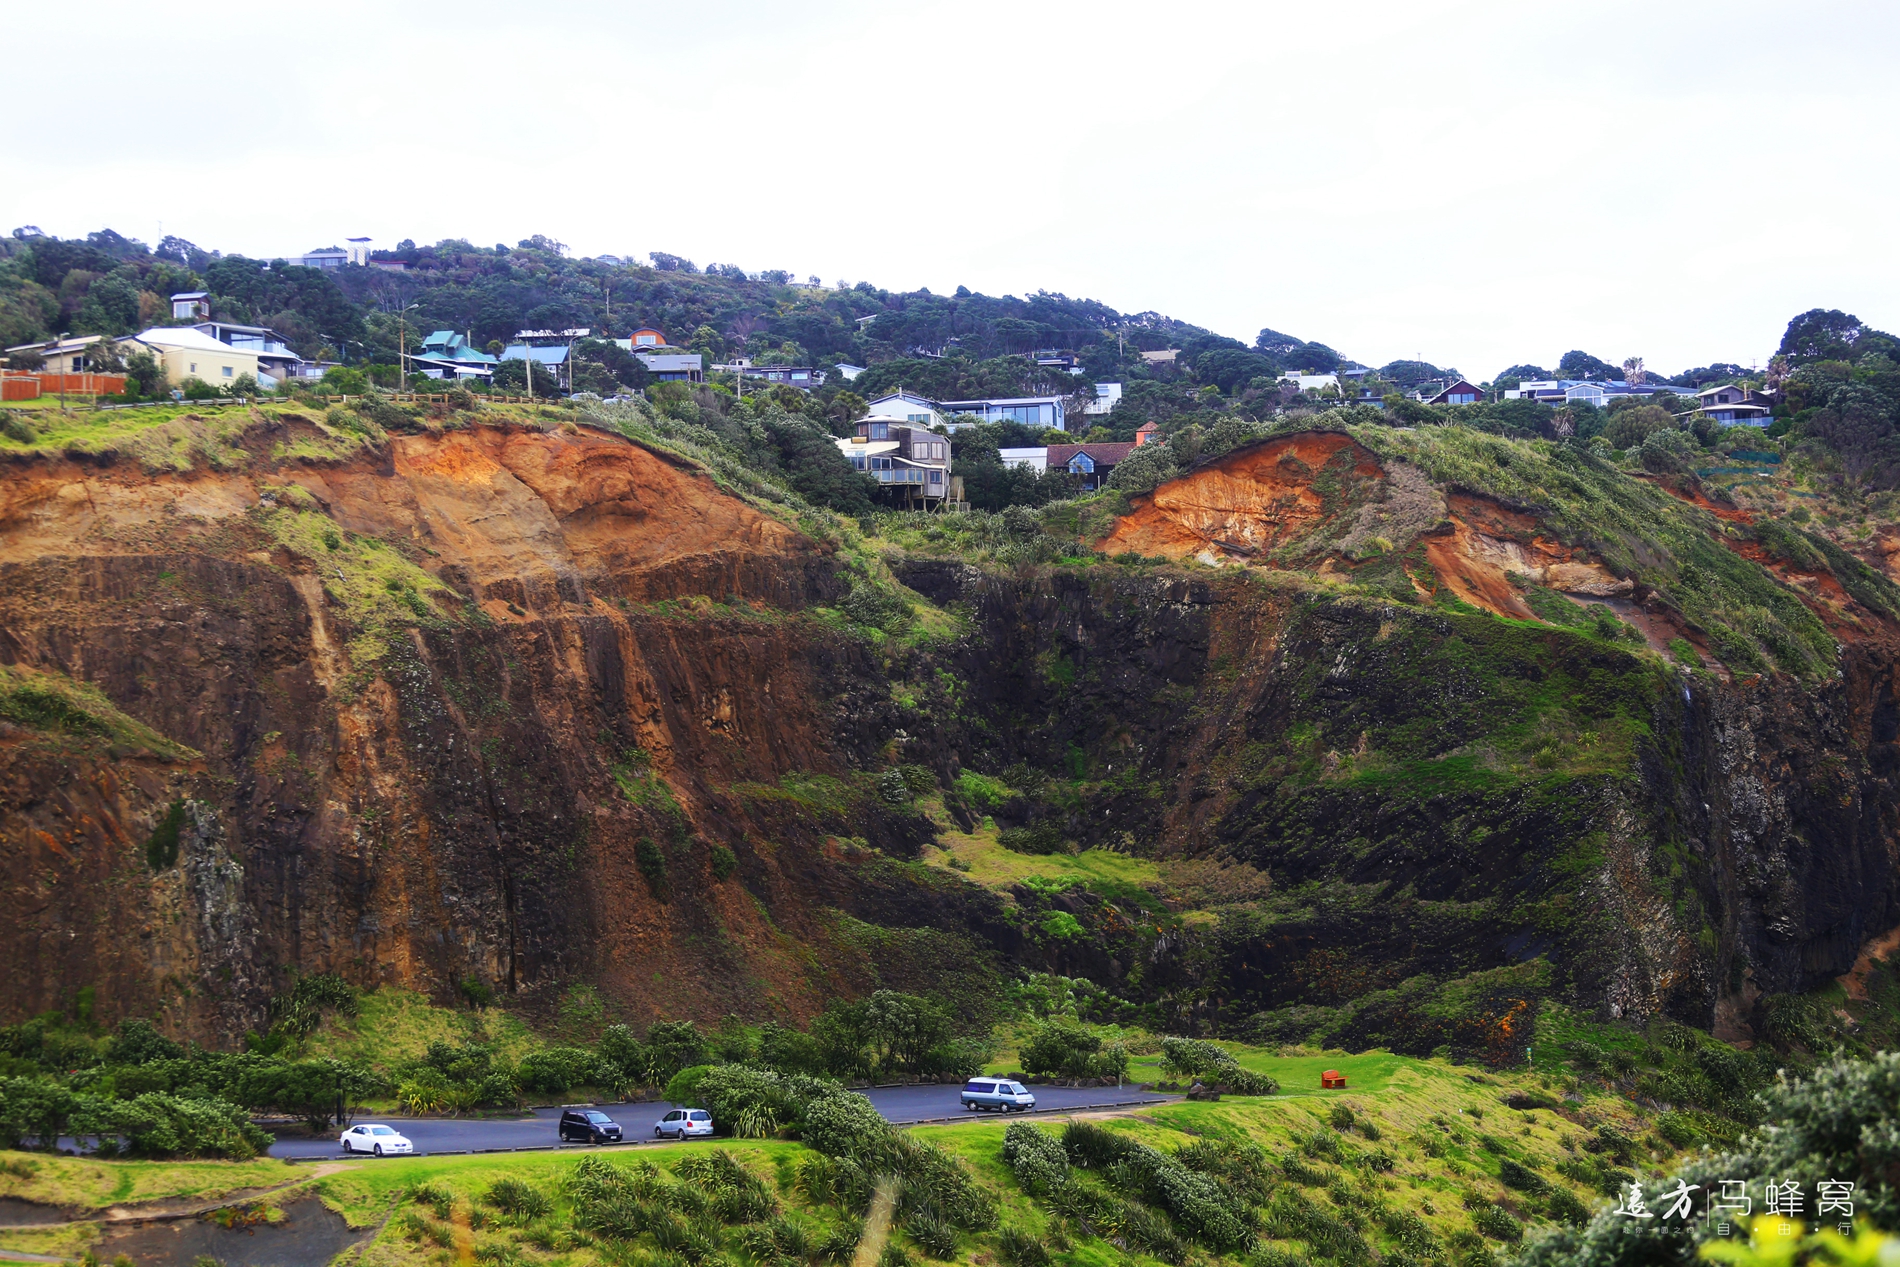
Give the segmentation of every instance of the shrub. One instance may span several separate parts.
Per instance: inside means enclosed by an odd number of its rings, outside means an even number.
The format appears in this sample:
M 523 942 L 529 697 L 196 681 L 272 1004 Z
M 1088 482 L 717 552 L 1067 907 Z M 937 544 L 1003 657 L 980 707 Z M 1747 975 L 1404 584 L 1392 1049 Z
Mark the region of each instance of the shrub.
M 1002 1154 L 1024 1191 L 1039 1196 L 1048 1194 L 1069 1180 L 1069 1159 L 1062 1143 L 1053 1135 L 1026 1122 L 1015 1122 L 1006 1127 Z
M 1063 838 L 1059 828 L 1049 822 L 1042 822 L 1025 827 L 1006 829 L 999 834 L 998 843 L 1007 850 L 1028 855 L 1050 855 L 1075 852 L 1073 846 Z
M 1125 1047 L 1119 1043 L 1108 1043 L 1085 1027 L 1075 1022 L 1057 1019 L 1039 1026 L 1021 1046 L 1020 1056 L 1025 1071 L 1033 1076 L 1086 1078 L 1126 1076 L 1130 1059 Z
M 1473 1225 L 1486 1237 L 1509 1243 L 1515 1243 L 1523 1238 L 1524 1226 L 1502 1208 L 1490 1203 L 1483 1203 L 1471 1212 Z
M 1042 1241 L 1026 1231 L 1012 1227 L 1003 1229 L 998 1239 L 999 1252 L 1004 1261 L 1015 1267 L 1049 1267 L 1051 1260 L 1049 1251 Z
M 1214 1043 L 1177 1037 L 1162 1039 L 1163 1068 L 1178 1076 L 1195 1077 L 1224 1085 L 1231 1093 L 1245 1095 L 1277 1095 L 1281 1089 L 1276 1079 L 1242 1068 L 1232 1056 Z
M 1553 1186 L 1545 1206 L 1546 1213 L 1553 1221 L 1575 1227 L 1586 1225 L 1590 1217 L 1590 1212 L 1580 1199 L 1567 1188 L 1560 1186 Z
M 650 837 L 642 836 L 635 843 L 635 858 L 636 866 L 646 880 L 651 896 L 664 905 L 670 901 L 671 892 L 665 855 Z
M 710 868 L 715 879 L 722 882 L 731 876 L 737 865 L 737 857 L 733 850 L 724 844 L 716 844 L 710 852 Z
M 185 805 L 183 800 L 174 800 L 155 827 L 146 844 L 146 858 L 150 869 L 155 872 L 166 870 L 177 864 L 181 833 L 185 820 Z
M 509 1219 L 520 1222 L 547 1216 L 552 1210 L 552 1204 L 544 1194 L 522 1181 L 511 1178 L 502 1178 L 492 1184 L 483 1198 L 484 1202 L 498 1210 Z
M 806 1110 L 800 1132 L 801 1139 L 809 1146 L 828 1156 L 872 1159 L 889 1152 L 893 1130 L 866 1098 L 856 1093 L 840 1091 L 815 1100 Z
M 1547 1181 L 1526 1166 L 1508 1157 L 1503 1157 L 1500 1162 L 1500 1182 L 1506 1187 L 1533 1195 L 1541 1195 L 1551 1188 Z

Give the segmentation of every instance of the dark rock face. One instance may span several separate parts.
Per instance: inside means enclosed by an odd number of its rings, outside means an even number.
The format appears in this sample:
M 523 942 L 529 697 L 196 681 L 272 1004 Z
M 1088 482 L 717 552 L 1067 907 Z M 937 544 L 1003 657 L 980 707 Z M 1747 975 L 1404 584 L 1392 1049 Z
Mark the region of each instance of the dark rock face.
M 1681 678 L 1614 648 L 1553 631 L 1371 602 L 1295 597 L 1240 578 L 1195 582 L 1099 568 L 1027 581 L 972 579 L 959 591 L 977 626 L 960 665 L 974 692 L 960 760 L 988 771 L 1015 765 L 1087 776 L 1087 794 L 1032 798 L 1027 817 L 1054 821 L 1070 840 L 1174 857 L 1216 855 L 1246 860 L 1272 874 L 1274 898 L 1220 911 L 1220 926 L 1204 936 L 1107 935 L 1059 953 L 1102 982 L 1110 959 L 1142 965 L 1133 993 L 1169 997 L 1184 1016 L 1232 1026 L 1254 1010 L 1369 1000 L 1395 1014 L 1418 1010 L 1407 981 L 1503 972 L 1502 998 L 1530 984 L 1602 1014 L 1639 1019 L 1662 1012 L 1704 1026 L 1745 1015 L 1762 994 L 1810 989 L 1847 970 L 1866 939 L 1897 924 L 1894 657 L 1887 643 L 1849 647 L 1842 678 L 1824 689 Z M 1518 969 L 1538 958 L 1550 965 L 1541 982 Z

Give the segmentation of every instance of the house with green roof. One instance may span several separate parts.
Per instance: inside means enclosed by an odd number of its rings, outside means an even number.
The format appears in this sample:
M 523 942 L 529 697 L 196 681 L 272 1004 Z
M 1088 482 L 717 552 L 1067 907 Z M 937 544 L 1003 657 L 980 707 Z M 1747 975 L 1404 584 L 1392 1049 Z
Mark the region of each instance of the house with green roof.
M 429 335 L 415 353 L 410 354 L 412 371 L 430 378 L 443 379 L 473 378 L 490 379 L 498 363 L 497 358 L 471 346 L 462 333 L 439 329 Z

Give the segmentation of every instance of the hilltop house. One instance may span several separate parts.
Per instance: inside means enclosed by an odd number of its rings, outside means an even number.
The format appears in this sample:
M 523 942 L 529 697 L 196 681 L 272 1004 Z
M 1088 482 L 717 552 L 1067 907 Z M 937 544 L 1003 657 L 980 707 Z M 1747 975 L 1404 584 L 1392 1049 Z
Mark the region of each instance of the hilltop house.
M 1570 401 L 1583 401 L 1602 409 L 1609 400 L 1621 397 L 1649 397 L 1660 393 L 1679 392 L 1673 385 L 1648 383 L 1634 385 L 1622 380 L 1597 381 L 1583 380 L 1538 380 L 1521 382 L 1516 390 L 1505 390 L 1504 399 L 1530 399 L 1559 406 Z
M 341 268 L 350 261 L 350 252 L 335 246 L 310 251 L 290 262 L 295 264 L 327 271 L 333 271 Z
M 668 346 L 666 337 L 662 331 L 654 328 L 641 328 L 633 331 L 624 344 L 630 351 L 640 348 L 658 348 Z
M 171 298 L 173 320 L 191 320 L 195 318 L 209 318 L 208 291 L 174 293 Z
M 1120 401 L 1123 394 L 1123 386 L 1120 382 L 1094 384 L 1095 396 L 1084 408 L 1084 414 L 1091 416 L 1107 415 Z
M 928 507 L 932 501 L 940 502 L 950 494 L 951 457 L 949 440 L 932 431 L 883 418 L 868 418 L 856 424 L 856 436 L 836 441 L 840 450 L 856 469 L 871 475 L 881 484 L 903 491 L 905 504 Z
M 1093 490 L 1102 488 L 1115 467 L 1137 447 L 1136 442 L 1104 442 L 1048 446 L 1046 459 L 1047 469 L 1064 469 L 1081 478 L 1084 489 Z

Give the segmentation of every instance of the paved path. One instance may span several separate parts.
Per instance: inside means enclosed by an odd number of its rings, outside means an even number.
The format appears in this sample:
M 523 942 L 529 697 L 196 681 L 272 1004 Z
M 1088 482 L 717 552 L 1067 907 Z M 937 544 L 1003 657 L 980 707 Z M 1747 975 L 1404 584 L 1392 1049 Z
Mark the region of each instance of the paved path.
M 422 1119 L 395 1117 L 358 1118 L 387 1123 L 413 1141 L 417 1154 L 558 1147 L 558 1108 L 535 1109 L 533 1117 L 517 1119 Z M 872 1088 L 864 1092 L 887 1121 L 904 1124 L 977 1117 L 961 1108 L 959 1084 Z M 1096 1087 L 1071 1088 L 1034 1086 L 1038 1113 L 1166 1102 L 1168 1097 L 1130 1088 Z M 652 1141 L 654 1123 L 672 1106 L 661 1101 L 599 1106 L 623 1128 L 628 1143 Z M 282 1158 L 336 1158 L 342 1155 L 337 1141 L 292 1137 L 280 1140 L 269 1149 L 270 1156 Z

